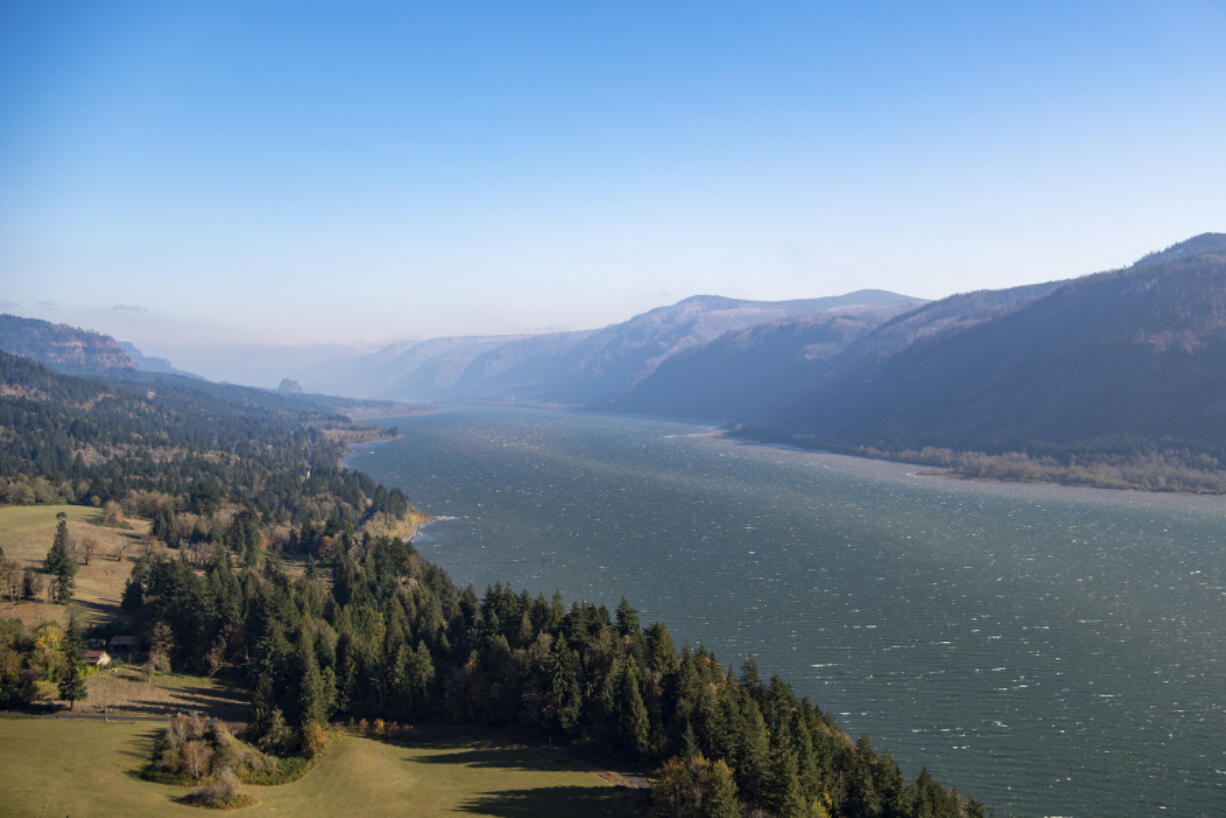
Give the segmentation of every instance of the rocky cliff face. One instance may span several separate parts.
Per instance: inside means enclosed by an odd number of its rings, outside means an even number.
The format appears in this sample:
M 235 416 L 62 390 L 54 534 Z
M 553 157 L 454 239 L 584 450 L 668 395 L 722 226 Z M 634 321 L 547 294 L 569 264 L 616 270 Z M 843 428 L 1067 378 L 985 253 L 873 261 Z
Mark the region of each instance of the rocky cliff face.
M 134 370 L 137 366 L 112 337 L 63 324 L 53 324 L 46 321 L 5 314 L 0 316 L 0 348 L 12 354 L 36 360 L 62 372 L 77 373 L 103 372 L 114 370 Z

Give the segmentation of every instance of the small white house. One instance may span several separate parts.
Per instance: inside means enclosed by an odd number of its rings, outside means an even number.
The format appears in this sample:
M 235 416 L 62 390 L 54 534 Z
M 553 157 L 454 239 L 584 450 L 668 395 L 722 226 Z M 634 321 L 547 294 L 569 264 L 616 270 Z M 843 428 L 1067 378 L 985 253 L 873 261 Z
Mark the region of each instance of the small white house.
M 85 664 L 89 666 L 104 667 L 108 666 L 112 660 L 109 654 L 104 650 L 86 650 L 84 660 Z

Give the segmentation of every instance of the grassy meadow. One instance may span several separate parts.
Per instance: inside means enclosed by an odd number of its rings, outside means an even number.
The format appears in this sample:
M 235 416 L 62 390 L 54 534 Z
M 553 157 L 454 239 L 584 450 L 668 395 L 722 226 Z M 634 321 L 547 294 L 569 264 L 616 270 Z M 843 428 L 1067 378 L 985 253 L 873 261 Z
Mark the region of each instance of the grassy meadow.
M 72 604 L 84 625 L 110 620 L 118 613 L 125 582 L 130 574 L 132 565 L 143 551 L 145 535 L 151 526 L 148 521 L 129 518 L 127 529 L 102 526 L 102 510 L 79 505 L 0 506 L 0 544 L 6 558 L 15 558 L 25 566 L 40 568 L 54 539 L 57 524 L 56 513 L 66 513 L 70 536 L 80 545 L 86 539 L 96 540 L 99 547 L 88 565 L 79 565 Z M 0 601 L 0 618 L 19 618 L 29 626 L 49 621 L 67 624 L 70 606 L 47 603 L 45 593 L 42 601 Z
M 243 815 L 318 816 L 351 815 L 376 816 L 440 816 L 460 814 L 517 817 L 619 816 L 640 814 L 634 795 L 609 785 L 565 754 L 544 752 L 511 744 L 472 739 L 411 744 L 396 744 L 347 735 L 327 757 L 299 781 L 277 787 L 241 785 L 239 790 L 255 798 L 256 804 L 238 811 Z M 146 782 L 133 774 L 148 760 L 151 739 L 159 724 L 14 717 L 0 719 L 0 784 L 6 792 L 0 813 L 17 816 L 149 816 L 209 814 L 174 802 L 188 789 Z
M 206 716 L 230 722 L 245 722 L 249 717 L 249 692 L 223 680 L 173 673 L 157 673 L 148 682 L 141 669 L 129 666 L 120 666 L 98 670 L 86 679 L 88 697 L 75 703 L 75 712 L 121 718 L 125 716 L 163 716 L 168 718 L 178 713 L 198 712 Z

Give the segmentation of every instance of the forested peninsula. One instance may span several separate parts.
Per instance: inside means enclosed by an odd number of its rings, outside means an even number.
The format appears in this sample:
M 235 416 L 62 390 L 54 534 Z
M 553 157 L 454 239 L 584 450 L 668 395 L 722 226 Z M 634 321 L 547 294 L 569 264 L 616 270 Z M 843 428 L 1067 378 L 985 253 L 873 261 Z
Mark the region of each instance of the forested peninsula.
M 339 465 L 347 440 L 395 433 L 352 423 L 312 397 L 218 385 L 177 376 L 130 372 L 72 377 L 0 351 L 0 498 L 11 504 L 72 503 L 101 508 L 108 524 L 122 527 L 129 516 L 152 520 L 151 536 L 165 548 L 145 549 L 124 587 L 121 616 L 83 633 L 73 621 L 56 662 L 23 622 L 10 621 L 0 628 L 0 703 L 9 708 L 36 705 L 41 683 L 55 682 L 63 701 L 76 699 L 84 639 L 134 632 L 150 667 L 235 679 L 250 693 L 250 718 L 244 737 L 255 755 L 240 753 L 222 725 L 173 723 L 150 753 L 147 775 L 212 781 L 260 779 L 259 765 L 322 754 L 341 724 L 424 724 L 477 726 L 589 752 L 650 773 L 653 783 L 652 811 L 669 816 L 983 816 L 984 807 L 933 780 L 925 769 L 909 780 L 889 754 L 842 734 L 832 717 L 776 676 L 764 681 L 751 657 L 736 672 L 700 646 L 677 648 L 663 623 L 643 625 L 626 599 L 615 610 L 525 589 L 460 587 L 395 532 L 423 518 L 403 493 Z M 73 584 L 54 574 L 57 601 L 71 601 Z M 77 559 L 68 543 L 60 563 Z

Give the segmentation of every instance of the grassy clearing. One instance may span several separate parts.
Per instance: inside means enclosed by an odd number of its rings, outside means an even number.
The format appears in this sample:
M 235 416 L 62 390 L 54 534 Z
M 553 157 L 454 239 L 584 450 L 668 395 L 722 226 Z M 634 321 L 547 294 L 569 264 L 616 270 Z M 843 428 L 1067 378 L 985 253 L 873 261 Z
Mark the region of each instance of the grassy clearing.
M 79 544 L 88 537 L 98 541 L 98 549 L 90 564 L 79 566 L 73 603 L 83 623 L 87 625 L 111 620 L 118 614 L 124 586 L 133 564 L 143 551 L 145 535 L 149 529 L 148 521 L 129 518 L 129 530 L 101 526 L 102 511 L 90 507 L 71 505 L 34 505 L 0 507 L 0 544 L 6 557 L 18 559 L 23 565 L 40 569 L 55 536 L 57 513 L 63 511 L 67 516 L 69 533 Z M 47 603 L 43 601 L 0 602 L 0 618 L 18 618 L 30 626 L 49 621 L 67 624 L 70 607 Z
M 439 816 L 460 814 L 517 817 L 625 816 L 639 814 L 634 802 L 622 791 L 609 786 L 562 753 L 549 754 L 508 744 L 471 740 L 405 745 L 349 736 L 301 780 L 277 787 L 241 786 L 257 803 L 240 811 L 243 816 L 326 816 L 360 814 L 364 816 Z M 175 801 L 187 793 L 185 788 L 146 782 L 133 774 L 147 761 L 156 724 L 0 717 L 0 783 L 6 791 L 2 812 L 20 816 L 149 816 L 206 814 Z
M 230 722 L 246 721 L 249 717 L 249 692 L 225 682 L 204 677 L 176 674 L 157 674 L 147 683 L 142 671 L 134 667 L 116 667 L 98 671 L 86 680 L 89 697 L 76 703 L 75 711 L 86 714 L 107 714 L 113 717 L 138 715 L 169 717 L 178 713 L 200 712 L 204 716 Z

